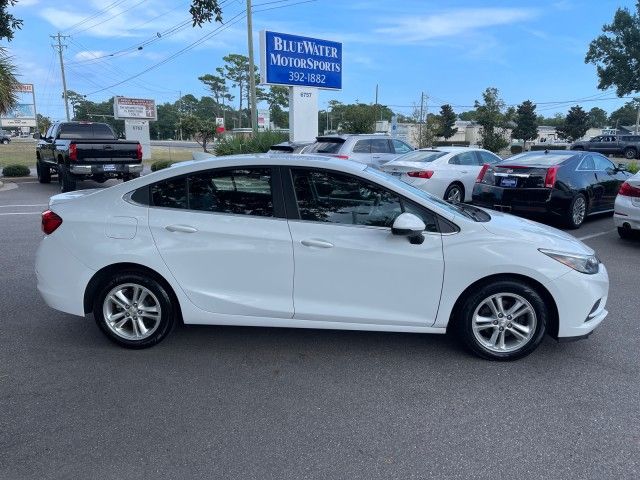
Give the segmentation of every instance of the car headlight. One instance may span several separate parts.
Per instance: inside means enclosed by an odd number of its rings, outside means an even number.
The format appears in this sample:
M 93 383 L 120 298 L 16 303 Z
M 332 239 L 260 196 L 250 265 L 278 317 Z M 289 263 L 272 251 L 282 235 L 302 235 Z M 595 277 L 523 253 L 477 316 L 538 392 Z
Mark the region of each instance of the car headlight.
M 598 274 L 600 261 L 596 255 L 575 254 L 573 253 L 561 252 L 544 249 L 537 249 L 542 253 L 554 259 L 579 272 L 587 274 Z

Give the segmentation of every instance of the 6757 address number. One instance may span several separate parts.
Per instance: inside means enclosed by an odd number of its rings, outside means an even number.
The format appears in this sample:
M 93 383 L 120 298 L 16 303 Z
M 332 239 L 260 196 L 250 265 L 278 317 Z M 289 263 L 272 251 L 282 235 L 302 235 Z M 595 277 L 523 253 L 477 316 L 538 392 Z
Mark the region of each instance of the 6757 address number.
M 309 73 L 305 72 L 289 72 L 288 80 L 290 81 L 303 83 L 303 82 L 315 84 L 325 84 L 326 80 L 326 75 L 322 74 Z

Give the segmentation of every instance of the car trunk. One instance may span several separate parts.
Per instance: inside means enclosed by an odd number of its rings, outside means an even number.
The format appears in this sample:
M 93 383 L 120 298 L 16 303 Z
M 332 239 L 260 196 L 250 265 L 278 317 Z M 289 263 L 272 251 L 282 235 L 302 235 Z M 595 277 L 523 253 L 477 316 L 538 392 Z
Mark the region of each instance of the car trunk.
M 76 146 L 77 154 L 76 161 L 80 163 L 85 162 L 98 163 L 96 162 L 112 163 L 138 161 L 138 142 L 132 141 L 94 140 L 81 140 L 73 142 Z
M 486 173 L 482 183 L 504 188 L 545 188 L 545 183 L 549 167 L 539 166 L 515 166 L 502 165 L 495 166 Z

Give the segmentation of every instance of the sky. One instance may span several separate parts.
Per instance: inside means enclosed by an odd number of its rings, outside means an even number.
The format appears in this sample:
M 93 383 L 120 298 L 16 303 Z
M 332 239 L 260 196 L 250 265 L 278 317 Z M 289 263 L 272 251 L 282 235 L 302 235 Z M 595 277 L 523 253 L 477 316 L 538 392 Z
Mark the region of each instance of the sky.
M 377 84 L 380 102 L 398 113 L 411 114 L 424 91 L 428 112 L 435 112 L 444 103 L 452 104 L 457 112 L 469 110 L 487 87 L 497 87 L 507 106 L 529 99 L 538 104 L 538 113 L 549 117 L 578 103 L 587 109 L 597 106 L 611 112 L 627 101 L 616 98 L 615 91 L 598 91 L 596 68 L 583 62 L 589 44 L 612 19 L 617 7 L 635 8 L 634 0 L 549 0 L 527 1 L 469 0 L 253 0 L 254 53 L 259 60 L 258 32 L 264 29 L 343 42 L 343 90 L 320 92 L 319 109 L 326 108 L 328 101 L 374 103 Z M 21 81 L 35 85 L 38 112 L 57 120 L 64 117 L 59 61 L 51 36 L 60 31 L 63 35 L 67 88 L 83 94 L 92 101 L 103 101 L 115 95 L 155 99 L 158 103 L 173 102 L 188 92 L 198 97 L 209 94 L 198 78 L 223 64 L 222 57 L 230 53 L 248 54 L 244 0 L 222 0 L 224 23 L 192 28 L 189 22 L 189 0 L 70 0 L 54 3 L 43 0 L 21 0 L 9 11 L 24 21 L 24 26 L 6 46 L 18 66 Z

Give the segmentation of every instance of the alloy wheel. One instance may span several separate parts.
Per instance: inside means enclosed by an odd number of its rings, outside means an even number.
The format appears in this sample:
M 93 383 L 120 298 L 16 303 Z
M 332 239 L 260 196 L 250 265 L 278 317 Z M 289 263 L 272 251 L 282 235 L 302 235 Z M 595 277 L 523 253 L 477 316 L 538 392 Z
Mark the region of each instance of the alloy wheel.
M 580 225 L 583 223 L 586 213 L 586 202 L 583 196 L 578 196 L 575 200 L 573 205 L 572 214 L 573 221 L 575 225 Z
M 536 331 L 537 319 L 535 311 L 531 303 L 521 296 L 513 293 L 498 293 L 485 298 L 474 311 L 472 327 L 474 337 L 484 348 L 492 352 L 503 353 L 512 352 L 521 348 L 531 341 Z
M 161 322 L 161 308 L 159 300 L 154 293 L 144 286 L 132 282 L 115 286 L 105 297 L 103 304 L 103 315 L 106 326 L 116 335 L 126 340 L 141 340 L 149 337 L 156 331 Z
M 462 201 L 460 188 L 455 186 L 450 188 L 449 192 L 448 192 L 446 200 L 449 202 L 454 203 L 459 203 Z

